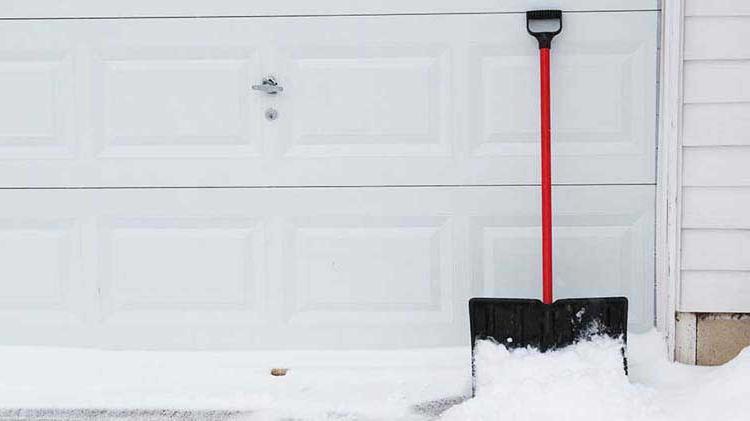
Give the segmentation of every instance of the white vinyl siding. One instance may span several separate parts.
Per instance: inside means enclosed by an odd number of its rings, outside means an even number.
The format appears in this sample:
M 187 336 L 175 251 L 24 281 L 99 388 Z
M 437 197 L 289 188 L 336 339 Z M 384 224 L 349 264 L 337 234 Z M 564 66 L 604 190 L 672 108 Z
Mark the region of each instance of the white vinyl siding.
M 686 4 L 683 81 L 683 201 L 680 310 L 691 312 L 750 312 L 750 202 L 750 45 L 747 41 L 750 36 L 750 7 L 747 2 L 739 0 L 708 1 L 688 0 Z

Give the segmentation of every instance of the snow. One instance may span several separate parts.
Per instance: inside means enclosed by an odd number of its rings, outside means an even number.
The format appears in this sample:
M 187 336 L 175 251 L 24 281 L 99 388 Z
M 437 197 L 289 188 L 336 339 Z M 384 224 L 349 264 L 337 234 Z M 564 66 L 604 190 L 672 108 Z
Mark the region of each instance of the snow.
M 492 415 L 502 414 L 503 419 L 559 419 L 582 420 L 627 419 L 632 414 L 637 419 L 646 419 L 654 405 L 654 392 L 646 387 L 629 383 L 624 371 L 621 353 L 621 341 L 608 338 L 599 338 L 592 341 L 583 342 L 559 351 L 544 354 L 532 349 L 520 349 L 509 352 L 504 346 L 484 341 L 477 343 L 477 398 L 451 410 L 444 418 L 449 420 L 492 419 Z
M 480 343 L 478 350 L 478 381 L 477 398 L 466 399 L 470 390 L 469 349 L 465 348 L 386 351 L 187 352 L 90 350 L 20 347 L 0 347 L 0 408 L 58 408 L 220 410 L 245 411 L 247 419 L 416 420 L 577 420 L 743 420 L 750 414 L 750 399 L 745 398 L 750 386 L 750 349 L 722 367 L 693 367 L 667 362 L 660 334 L 629 335 L 628 353 L 630 376 L 623 375 L 618 342 L 602 338 L 547 354 L 525 349 L 511 351 L 491 343 Z M 271 368 L 290 368 L 286 376 L 270 376 Z
M 646 335 L 632 335 L 628 349 L 630 377 L 626 376 L 622 368 L 621 341 L 602 336 L 555 352 L 541 353 L 532 349 L 507 350 L 504 346 L 482 340 L 477 345 L 477 388 L 476 397 L 450 409 L 443 415 L 442 420 L 569 420 L 584 421 L 655 420 L 664 421 L 745 420 L 750 412 L 750 401 L 744 397 L 750 389 L 750 347 L 727 365 L 713 368 L 687 366 L 668 362 L 659 336 L 654 332 Z
M 250 411 L 253 419 L 349 419 L 364 415 L 368 419 L 397 420 L 424 419 L 421 413 L 412 409 L 412 405 L 463 393 L 469 380 L 469 351 L 465 348 L 382 351 L 186 352 L 85 350 L 60 348 L 0 347 L 0 408 L 112 408 L 218 410 Z M 271 368 L 289 368 L 288 375 L 281 377 L 270 376 Z

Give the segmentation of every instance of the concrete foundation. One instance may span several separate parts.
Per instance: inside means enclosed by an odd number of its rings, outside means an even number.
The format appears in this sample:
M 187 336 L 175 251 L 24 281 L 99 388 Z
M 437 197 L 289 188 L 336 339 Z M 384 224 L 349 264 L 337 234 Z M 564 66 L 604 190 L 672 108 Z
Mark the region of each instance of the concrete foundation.
M 695 342 L 696 346 L 695 361 L 698 365 L 720 365 L 734 358 L 744 348 L 750 346 L 750 314 L 696 314 L 696 333 Z

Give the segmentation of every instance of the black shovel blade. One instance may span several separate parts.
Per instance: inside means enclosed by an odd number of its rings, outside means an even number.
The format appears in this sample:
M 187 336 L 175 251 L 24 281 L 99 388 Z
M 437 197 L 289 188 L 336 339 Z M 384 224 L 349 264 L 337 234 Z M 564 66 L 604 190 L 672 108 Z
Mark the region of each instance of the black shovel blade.
M 602 298 L 588 298 L 560 299 L 548 305 L 537 299 L 490 298 L 472 298 L 469 302 L 469 307 L 472 354 L 477 340 L 490 339 L 511 349 L 530 347 L 545 351 L 558 349 L 595 336 L 603 335 L 622 340 L 623 367 L 627 375 L 627 362 L 625 354 L 627 333 L 628 300 L 624 297 L 606 297 Z M 472 356 L 472 377 L 474 374 L 474 365 Z

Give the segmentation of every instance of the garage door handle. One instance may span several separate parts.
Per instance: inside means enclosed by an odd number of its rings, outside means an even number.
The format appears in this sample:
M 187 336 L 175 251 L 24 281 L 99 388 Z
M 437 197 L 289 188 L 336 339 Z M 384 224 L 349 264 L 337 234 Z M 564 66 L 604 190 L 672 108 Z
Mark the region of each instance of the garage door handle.
M 283 91 L 283 87 L 279 85 L 276 80 L 272 77 L 268 77 L 263 79 L 261 85 L 252 85 L 252 89 L 263 92 L 270 95 L 274 95 L 279 93 Z

